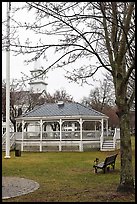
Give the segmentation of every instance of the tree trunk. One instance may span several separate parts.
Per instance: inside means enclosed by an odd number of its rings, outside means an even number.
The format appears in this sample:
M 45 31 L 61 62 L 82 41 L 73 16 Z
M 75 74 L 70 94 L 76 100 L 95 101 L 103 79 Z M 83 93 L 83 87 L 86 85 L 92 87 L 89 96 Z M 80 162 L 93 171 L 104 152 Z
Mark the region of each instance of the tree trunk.
M 128 109 L 128 106 L 127 108 L 125 103 L 124 106 L 122 110 L 120 109 L 121 110 L 117 113 L 120 121 L 120 146 L 121 166 L 120 179 L 120 183 L 117 189 L 118 192 L 135 192 L 134 185 L 133 171 L 132 162 L 132 148 L 131 143 L 130 126 L 129 113 L 130 112 L 124 111 Z

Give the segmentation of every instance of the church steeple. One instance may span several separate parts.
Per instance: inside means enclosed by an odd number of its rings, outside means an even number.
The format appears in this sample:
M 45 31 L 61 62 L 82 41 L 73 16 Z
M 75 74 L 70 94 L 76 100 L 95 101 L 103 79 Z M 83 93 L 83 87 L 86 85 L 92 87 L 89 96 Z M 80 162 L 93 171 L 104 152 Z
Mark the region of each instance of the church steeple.
M 47 83 L 45 83 L 45 81 L 46 75 L 41 73 L 43 73 L 43 70 L 41 66 L 40 59 L 40 58 L 34 62 L 34 69 L 30 71 L 31 73 L 31 80 L 29 84 L 30 84 L 30 88 L 33 92 L 34 93 L 42 93 L 43 91 L 47 91 Z

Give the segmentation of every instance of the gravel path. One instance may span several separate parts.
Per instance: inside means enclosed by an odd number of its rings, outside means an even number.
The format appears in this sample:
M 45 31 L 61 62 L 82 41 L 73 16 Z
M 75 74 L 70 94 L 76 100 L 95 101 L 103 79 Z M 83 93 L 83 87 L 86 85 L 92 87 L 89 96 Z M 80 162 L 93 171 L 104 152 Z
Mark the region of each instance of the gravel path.
M 13 197 L 19 196 L 22 195 L 27 194 L 36 190 L 39 188 L 39 184 L 36 182 L 32 180 L 27 179 L 18 177 L 2 177 L 2 199 L 7 199 Z

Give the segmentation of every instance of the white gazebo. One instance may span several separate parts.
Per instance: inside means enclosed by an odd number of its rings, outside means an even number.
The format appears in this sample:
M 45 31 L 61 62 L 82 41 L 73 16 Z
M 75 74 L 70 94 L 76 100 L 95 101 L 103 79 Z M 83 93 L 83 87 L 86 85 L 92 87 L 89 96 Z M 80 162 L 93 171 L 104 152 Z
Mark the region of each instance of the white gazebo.
M 99 112 L 89 107 L 83 105 L 79 103 L 58 101 L 58 103 L 50 103 L 52 104 L 47 103 L 40 106 L 31 111 L 20 116 L 17 119 L 16 117 L 17 127 L 22 123 L 22 132 L 16 132 L 16 146 L 20 145 L 21 151 L 31 151 L 35 146 L 38 151 L 48 151 L 49 147 L 57 147 L 57 151 L 62 151 L 66 149 L 64 148 L 76 147 L 71 149 L 73 150 L 77 147 L 79 151 L 83 151 L 84 147 L 88 145 L 89 147 L 93 146 L 102 149 L 103 143 L 104 133 L 107 138 L 108 134 L 108 118 L 106 115 Z

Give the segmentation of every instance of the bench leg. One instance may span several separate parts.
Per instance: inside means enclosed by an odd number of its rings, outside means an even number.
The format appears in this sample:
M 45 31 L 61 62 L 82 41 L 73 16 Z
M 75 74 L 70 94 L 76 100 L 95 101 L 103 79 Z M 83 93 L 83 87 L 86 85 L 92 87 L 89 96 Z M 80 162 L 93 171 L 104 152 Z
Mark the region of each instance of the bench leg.
M 107 172 L 106 171 L 106 167 L 104 168 L 103 169 L 103 173 Z
M 97 173 L 97 169 L 98 168 L 94 167 L 94 172 Z
M 114 170 L 115 166 L 115 164 L 113 164 L 111 165 L 113 170 Z

